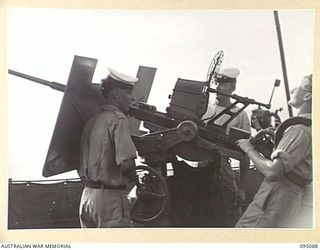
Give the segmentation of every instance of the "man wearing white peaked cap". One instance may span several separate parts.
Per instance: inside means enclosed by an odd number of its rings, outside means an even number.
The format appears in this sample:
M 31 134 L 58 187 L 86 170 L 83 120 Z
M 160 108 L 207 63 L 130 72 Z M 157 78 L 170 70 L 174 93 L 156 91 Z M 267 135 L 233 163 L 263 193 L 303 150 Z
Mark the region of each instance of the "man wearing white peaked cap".
M 88 121 L 83 131 L 81 141 L 81 154 L 79 174 L 84 185 L 84 189 L 82 194 L 79 211 L 81 227 L 85 228 L 92 227 L 132 227 L 132 223 L 130 217 L 130 206 L 127 198 L 127 194 L 126 190 L 128 182 L 133 179 L 135 172 L 135 168 L 136 148 L 130 136 L 129 124 L 125 114 L 128 112 L 129 106 L 134 100 L 131 91 L 138 78 L 121 73 L 109 68 L 110 73 L 101 82 L 101 92 L 105 99 L 105 105 L 103 105 L 101 113 L 94 116 Z
M 248 159 L 240 163 L 240 178 L 239 185 L 237 185 L 234 172 L 231 166 L 231 161 L 229 157 L 223 156 L 221 154 L 220 161 L 220 178 L 219 188 L 220 192 L 213 199 L 212 205 L 214 214 L 214 220 L 218 225 L 220 227 L 233 227 L 241 215 L 241 205 L 245 198 L 245 192 L 244 188 L 246 179 L 246 174 L 250 163 Z M 240 74 L 240 70 L 233 67 L 226 68 L 222 68 L 215 77 L 216 90 L 224 94 L 230 95 L 235 91 L 236 87 L 237 78 Z M 231 97 L 217 93 L 215 98 L 214 103 L 209 103 L 207 111 L 202 118 L 206 124 L 211 123 L 209 121 L 231 104 Z M 246 112 L 243 111 L 229 123 L 226 130 L 226 134 L 229 134 L 230 128 L 233 127 L 239 128 L 250 133 L 251 131 L 249 119 Z M 221 116 L 215 123 L 221 126 L 229 117 Z M 223 211 L 222 214 L 215 213 L 215 211 Z M 235 109 L 239 109 L 237 106 Z

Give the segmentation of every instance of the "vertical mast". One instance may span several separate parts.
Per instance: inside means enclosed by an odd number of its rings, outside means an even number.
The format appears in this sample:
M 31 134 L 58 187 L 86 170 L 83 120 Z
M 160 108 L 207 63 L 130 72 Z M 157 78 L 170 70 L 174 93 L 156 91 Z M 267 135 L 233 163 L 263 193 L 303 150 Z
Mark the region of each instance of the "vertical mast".
M 278 11 L 274 11 L 274 15 L 277 33 L 281 60 L 283 75 L 285 87 L 287 102 L 290 100 L 290 94 L 288 81 L 287 74 L 285 59 L 284 51 L 283 46 L 281 32 L 279 19 L 278 15 Z M 289 115 L 291 118 L 293 115 L 291 106 L 288 104 L 287 103 Z

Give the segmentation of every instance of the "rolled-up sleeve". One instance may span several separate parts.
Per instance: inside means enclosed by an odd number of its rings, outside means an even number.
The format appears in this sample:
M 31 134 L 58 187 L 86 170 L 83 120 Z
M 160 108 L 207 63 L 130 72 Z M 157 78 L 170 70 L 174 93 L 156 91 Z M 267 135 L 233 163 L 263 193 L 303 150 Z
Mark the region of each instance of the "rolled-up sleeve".
M 271 154 L 271 159 L 278 159 L 282 161 L 284 169 L 286 173 L 292 170 L 295 166 L 295 164 L 299 162 L 304 158 L 308 151 L 311 144 L 311 139 L 309 134 L 305 130 L 300 128 L 297 126 L 293 126 L 288 129 L 285 133 L 283 137 L 280 141 L 275 151 Z
M 290 155 L 286 152 L 282 150 L 278 149 L 271 154 L 271 160 L 273 160 L 277 159 L 281 161 L 283 169 L 285 173 L 289 172 L 293 167 L 294 163 L 293 164 L 291 157 L 290 159 Z

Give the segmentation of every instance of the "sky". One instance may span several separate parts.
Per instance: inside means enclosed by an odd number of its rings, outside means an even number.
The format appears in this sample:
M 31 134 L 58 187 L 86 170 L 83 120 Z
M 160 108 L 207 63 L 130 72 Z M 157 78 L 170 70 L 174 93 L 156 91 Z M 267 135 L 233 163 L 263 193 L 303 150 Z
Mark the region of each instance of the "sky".
M 280 113 L 282 119 L 288 118 L 288 114 L 279 49 L 273 10 L 257 11 L 135 11 L 56 9 L 9 8 L 7 14 L 7 40 L 8 48 L 7 61 L 8 69 L 17 71 L 50 81 L 66 84 L 74 55 L 89 57 L 99 59 L 92 82 L 98 82 L 108 74 L 108 67 L 130 75 L 136 75 L 139 65 L 157 68 L 156 74 L 148 101 L 149 104 L 156 106 L 158 110 L 164 112 L 169 103 L 168 95 L 172 93 L 177 78 L 205 81 L 209 66 L 215 54 L 221 50 L 225 51 L 222 67 L 236 67 L 240 69 L 237 85 L 236 94 L 252 98 L 259 102 L 268 103 L 275 79 L 281 79 L 281 84 L 275 91 L 272 103 L 271 112 L 281 107 L 285 110 Z M 7 80 L 8 100 L 8 147 L 9 151 L 8 178 L 15 180 L 37 180 L 78 177 L 75 171 L 47 178 L 42 177 L 42 170 L 60 106 L 64 94 L 47 87 L 8 74 Z M 314 10 L 280 10 L 279 14 L 289 85 L 291 89 L 300 82 L 302 76 L 313 72 L 314 37 Z M 256 106 L 251 106 L 246 109 L 249 116 Z

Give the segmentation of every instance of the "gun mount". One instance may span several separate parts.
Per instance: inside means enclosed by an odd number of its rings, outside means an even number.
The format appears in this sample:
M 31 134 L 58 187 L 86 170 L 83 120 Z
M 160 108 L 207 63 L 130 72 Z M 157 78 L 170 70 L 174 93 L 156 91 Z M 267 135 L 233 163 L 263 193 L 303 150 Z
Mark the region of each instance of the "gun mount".
M 209 93 L 216 93 L 223 94 L 209 87 L 207 82 L 202 82 L 183 79 L 179 78 L 176 83 L 173 93 L 170 97 L 171 101 L 166 113 L 157 111 L 156 107 L 141 102 L 134 105 L 130 106 L 129 115 L 133 116 L 137 119 L 145 122 L 145 127 L 151 131 L 141 136 L 132 136 L 133 140 L 137 147 L 139 155 L 145 160 L 145 164 L 166 176 L 166 167 L 169 162 L 174 166 L 178 165 L 176 155 L 186 160 L 200 162 L 218 162 L 221 154 L 241 161 L 245 159 L 245 154 L 234 144 L 238 139 L 251 137 L 249 132 L 235 128 L 231 128 L 229 134 L 226 136 L 226 130 L 229 123 L 241 112 L 249 105 L 252 104 L 269 108 L 269 105 L 258 102 L 253 99 L 236 95 L 230 95 L 231 98 L 235 100 L 232 104 L 216 116 L 206 126 L 202 117 L 206 111 L 208 104 L 208 99 Z M 229 118 L 222 125 L 216 122 L 220 117 L 225 115 Z M 242 108 L 234 109 L 238 104 L 242 104 Z
M 243 156 L 242 151 L 233 143 L 240 138 L 247 138 L 250 136 L 247 132 L 232 127 L 228 136 L 226 134 L 227 125 L 241 112 L 249 105 L 253 104 L 266 107 L 270 105 L 261 103 L 249 98 L 236 95 L 228 95 L 235 101 L 228 107 L 216 116 L 205 126 L 202 116 L 207 109 L 209 93 L 217 93 L 225 95 L 207 86 L 207 82 L 192 81 L 179 78 L 173 91 L 170 105 L 167 109 L 167 113 L 158 112 L 155 107 L 144 103 L 140 103 L 130 106 L 129 114 L 135 117 L 139 120 L 147 122 L 146 128 L 152 123 L 151 130 L 159 130 L 139 137 L 134 137 L 134 141 L 145 151 L 151 149 L 150 145 L 145 147 L 142 145 L 150 140 L 159 142 L 162 141 L 162 144 L 156 143 L 158 150 L 167 150 L 171 147 L 174 148 L 176 154 L 186 159 L 196 161 L 204 160 L 201 156 L 206 155 L 213 150 L 217 150 L 220 154 L 229 156 L 236 159 L 241 160 Z M 216 123 L 217 119 L 225 115 L 229 118 L 222 124 Z M 193 149 L 202 148 L 198 151 L 187 153 L 190 147 Z M 243 106 L 236 110 L 233 108 L 239 103 Z M 186 145 L 183 147 L 180 144 Z
M 281 123 L 281 119 L 278 113 L 284 109 L 280 108 L 272 112 L 266 109 L 262 109 L 260 106 L 252 111 L 251 120 L 251 127 L 255 129 L 259 133 L 250 139 L 251 144 L 263 155 L 268 158 L 270 158 L 271 153 L 274 146 L 274 138 L 273 140 L 275 130 L 278 128 Z M 271 103 L 275 88 L 280 86 L 280 80 L 276 79 L 274 85 L 269 102 L 268 106 L 271 107 Z
M 167 185 L 167 163 L 178 164 L 176 156 L 192 161 L 214 161 L 218 155 L 226 155 L 239 160 L 243 160 L 244 154 L 233 142 L 241 138 L 247 138 L 251 136 L 246 132 L 232 127 L 228 136 L 225 132 L 228 124 L 233 119 L 250 104 L 254 104 L 268 108 L 267 104 L 257 102 L 253 99 L 236 95 L 229 96 L 235 101 L 209 123 L 205 126 L 201 116 L 207 111 L 209 93 L 220 93 L 209 86 L 209 82 L 194 81 L 179 78 L 176 83 L 169 106 L 166 113 L 157 111 L 155 107 L 145 103 L 148 93 L 142 98 L 135 98 L 143 101 L 129 107 L 129 114 L 138 120 L 145 122 L 145 127 L 151 131 L 142 135 L 133 134 L 132 138 L 138 149 L 138 153 L 143 159 L 147 167 L 139 166 L 137 170 L 137 199 L 132 208 L 133 219 L 138 222 L 149 223 L 155 220 L 170 210 L 170 197 Z M 81 131 L 88 119 L 101 110 L 100 106 L 103 101 L 98 85 L 91 82 L 97 60 L 83 57 L 75 56 L 67 85 L 51 82 L 14 71 L 9 69 L 9 73 L 50 87 L 65 93 L 63 98 L 53 136 L 51 141 L 43 171 L 43 176 L 50 176 L 76 169 L 79 164 L 79 155 Z M 155 70 L 147 67 L 139 68 L 138 75 L 151 75 L 146 84 L 151 88 Z M 213 122 L 223 115 L 230 117 L 224 124 L 220 125 Z M 234 112 L 234 107 L 238 104 L 242 104 L 241 108 Z

